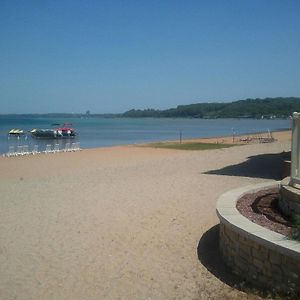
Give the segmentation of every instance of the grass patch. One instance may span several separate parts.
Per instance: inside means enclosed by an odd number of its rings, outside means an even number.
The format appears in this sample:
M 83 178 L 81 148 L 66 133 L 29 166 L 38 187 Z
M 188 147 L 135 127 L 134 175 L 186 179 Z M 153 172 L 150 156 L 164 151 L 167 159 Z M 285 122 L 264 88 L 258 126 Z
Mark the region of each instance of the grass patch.
M 179 144 L 181 143 L 175 143 L 161 142 L 159 143 L 153 143 L 149 144 L 150 147 L 159 148 L 171 149 L 182 150 L 208 150 L 217 149 L 228 148 L 237 145 L 231 144 L 206 143 L 198 142 L 193 142 L 185 143 Z

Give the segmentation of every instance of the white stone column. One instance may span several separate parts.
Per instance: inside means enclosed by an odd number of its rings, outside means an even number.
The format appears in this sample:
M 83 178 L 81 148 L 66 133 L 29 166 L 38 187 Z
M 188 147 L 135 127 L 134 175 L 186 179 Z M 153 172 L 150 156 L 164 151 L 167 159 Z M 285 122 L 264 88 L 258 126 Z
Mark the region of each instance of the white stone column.
M 300 140 L 300 113 L 294 112 L 293 115 L 292 137 L 291 158 L 291 176 L 290 185 L 292 186 L 300 189 L 300 144 L 299 146 Z

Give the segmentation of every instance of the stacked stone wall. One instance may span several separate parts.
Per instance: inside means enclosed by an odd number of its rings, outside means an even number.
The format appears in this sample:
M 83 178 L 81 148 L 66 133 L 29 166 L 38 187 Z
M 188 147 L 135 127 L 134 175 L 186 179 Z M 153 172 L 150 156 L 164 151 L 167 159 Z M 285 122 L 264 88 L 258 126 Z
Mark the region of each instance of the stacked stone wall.
M 290 177 L 287 177 L 281 181 L 280 192 L 279 206 L 283 214 L 287 216 L 292 216 L 295 214 L 300 214 L 300 189 L 294 187 L 290 185 Z
M 219 199 L 217 205 L 217 214 L 220 220 L 220 237 L 219 241 L 220 249 L 224 262 L 230 269 L 242 279 L 253 284 L 255 286 L 272 291 L 297 295 L 300 300 L 300 242 L 291 240 L 284 236 L 269 230 L 252 222 L 240 214 L 236 207 L 237 201 L 244 195 L 279 186 L 279 183 L 272 183 L 268 183 L 245 187 L 230 191 L 222 195 Z
M 240 233 L 234 231 L 232 227 L 221 224 L 220 227 L 220 247 L 223 258 L 226 264 L 231 268 L 233 272 L 246 281 L 250 282 L 256 286 L 261 287 L 268 287 L 269 289 L 287 292 L 300 292 L 300 261 L 291 257 L 284 255 L 261 244 Z

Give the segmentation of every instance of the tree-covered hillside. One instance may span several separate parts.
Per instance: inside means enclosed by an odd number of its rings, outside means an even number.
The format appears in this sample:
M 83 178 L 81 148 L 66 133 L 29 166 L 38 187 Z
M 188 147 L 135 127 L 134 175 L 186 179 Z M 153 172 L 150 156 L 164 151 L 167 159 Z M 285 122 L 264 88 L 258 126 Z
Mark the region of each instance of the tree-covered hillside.
M 295 111 L 300 111 L 300 98 L 292 97 L 287 98 L 277 98 L 251 99 L 241 100 L 229 103 L 202 103 L 186 105 L 181 105 L 171 109 L 163 110 L 145 109 L 147 110 L 136 110 L 134 109 L 126 112 L 121 116 L 126 117 L 179 117 L 202 118 L 275 118 L 285 118 L 290 116 Z

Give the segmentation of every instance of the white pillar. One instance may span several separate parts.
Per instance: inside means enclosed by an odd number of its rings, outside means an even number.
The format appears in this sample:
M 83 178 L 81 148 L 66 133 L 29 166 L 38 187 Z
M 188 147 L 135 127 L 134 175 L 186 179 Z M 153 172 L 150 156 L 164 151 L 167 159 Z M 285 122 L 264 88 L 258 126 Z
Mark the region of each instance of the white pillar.
M 293 117 L 292 135 L 291 164 L 291 176 L 290 185 L 300 189 L 300 137 L 300 113 L 293 112 Z

